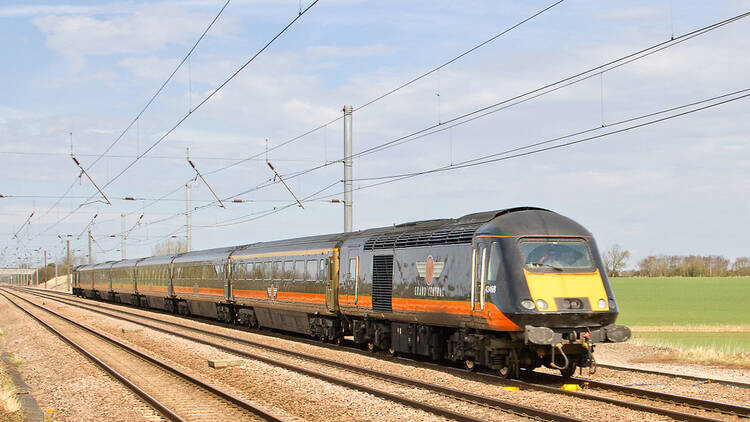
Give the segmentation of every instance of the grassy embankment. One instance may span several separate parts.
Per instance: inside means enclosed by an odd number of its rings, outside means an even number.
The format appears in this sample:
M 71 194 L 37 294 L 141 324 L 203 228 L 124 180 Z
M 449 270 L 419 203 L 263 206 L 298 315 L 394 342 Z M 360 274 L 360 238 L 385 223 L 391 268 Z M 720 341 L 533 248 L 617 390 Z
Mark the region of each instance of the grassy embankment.
M 10 378 L 4 371 L 2 359 L 0 362 L 0 422 L 20 422 L 25 420 L 24 414 L 16 397 L 16 392 L 15 387 Z M 3 333 L 0 329 L 0 345 L 2 347 Z
M 637 344 L 647 344 L 677 349 L 677 353 L 666 352 L 661 356 L 655 356 L 654 360 L 680 360 L 708 362 L 731 366 L 750 367 L 750 277 L 736 278 L 708 277 L 685 278 L 681 277 L 657 278 L 624 277 L 611 279 L 621 311 L 618 323 L 630 326 L 634 333 L 632 341 Z

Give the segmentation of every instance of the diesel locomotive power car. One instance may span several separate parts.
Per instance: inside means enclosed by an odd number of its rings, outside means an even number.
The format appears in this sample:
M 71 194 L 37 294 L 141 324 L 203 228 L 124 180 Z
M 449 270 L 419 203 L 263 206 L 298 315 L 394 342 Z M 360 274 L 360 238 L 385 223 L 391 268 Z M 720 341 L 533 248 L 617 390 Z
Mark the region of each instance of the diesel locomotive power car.
M 230 323 L 296 332 L 338 344 L 346 338 L 370 350 L 382 350 L 462 363 L 467 368 L 485 367 L 509 376 L 544 365 L 558 370 L 569 377 L 577 367 L 595 368 L 593 350 L 596 343 L 625 341 L 631 336 L 628 327 L 614 325 L 619 310 L 593 237 L 585 228 L 568 218 L 546 209 L 524 207 L 472 214 L 460 218 L 422 221 L 356 232 L 308 237 L 76 267 L 73 293 L 79 296 L 213 318 Z

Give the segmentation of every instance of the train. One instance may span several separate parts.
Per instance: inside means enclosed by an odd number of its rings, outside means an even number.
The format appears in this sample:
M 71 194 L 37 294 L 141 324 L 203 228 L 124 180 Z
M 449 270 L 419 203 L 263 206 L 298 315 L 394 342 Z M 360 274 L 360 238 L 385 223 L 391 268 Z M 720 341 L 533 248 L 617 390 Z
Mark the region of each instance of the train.
M 615 324 L 619 309 L 592 233 L 576 222 L 546 208 L 518 207 L 465 215 L 455 219 L 426 220 L 352 232 L 314 236 L 79 266 L 73 270 L 73 295 L 190 316 L 207 317 L 230 324 L 291 332 L 337 344 L 347 341 L 371 351 L 382 351 L 463 365 L 468 371 L 482 368 L 509 378 L 542 366 L 559 370 L 563 376 L 571 376 L 577 368 L 595 370 L 594 348 L 596 344 L 629 340 L 630 328 Z

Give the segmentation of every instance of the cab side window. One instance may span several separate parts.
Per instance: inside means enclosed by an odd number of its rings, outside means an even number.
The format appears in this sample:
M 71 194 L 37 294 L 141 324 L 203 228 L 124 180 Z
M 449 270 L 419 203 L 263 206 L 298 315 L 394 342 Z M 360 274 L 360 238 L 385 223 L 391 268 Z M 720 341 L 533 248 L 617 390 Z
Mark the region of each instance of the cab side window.
M 347 275 L 348 280 L 354 280 L 356 276 L 356 258 L 351 258 L 349 261 L 349 266 L 348 277 Z
M 500 265 L 502 265 L 502 259 L 500 247 L 498 242 L 492 242 L 490 246 L 489 253 L 489 259 L 487 273 L 487 281 L 498 281 L 498 276 L 500 272 Z

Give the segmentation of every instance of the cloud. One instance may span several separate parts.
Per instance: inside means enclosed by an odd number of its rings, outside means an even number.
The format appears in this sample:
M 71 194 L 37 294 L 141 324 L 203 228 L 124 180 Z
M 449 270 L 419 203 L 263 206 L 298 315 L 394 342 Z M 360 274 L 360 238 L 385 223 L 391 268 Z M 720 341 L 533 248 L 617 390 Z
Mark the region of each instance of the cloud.
M 364 57 L 385 56 L 390 55 L 397 51 L 395 48 L 381 44 L 376 45 L 354 46 L 338 46 L 322 45 L 307 47 L 306 54 L 313 59 L 328 58 L 343 58 Z
M 110 13 L 103 17 L 84 13 L 76 14 L 53 14 L 35 17 L 32 22 L 46 37 L 47 47 L 73 61 L 83 61 L 87 56 L 115 54 L 147 54 L 159 51 L 172 44 L 186 45 L 195 40 L 213 16 L 211 13 L 200 13 L 166 4 L 145 5 L 132 12 L 123 14 Z M 208 36 L 217 36 L 233 31 L 234 27 L 231 20 L 212 29 Z
M 646 20 L 665 16 L 669 12 L 665 8 L 661 8 L 642 6 L 638 6 L 636 7 L 624 7 L 611 10 L 597 14 L 597 18 L 601 19 L 617 21 Z
M 182 60 L 176 58 L 170 59 L 164 59 L 151 55 L 143 57 L 129 57 L 119 62 L 119 65 L 131 72 L 134 76 L 145 79 L 154 80 L 164 80 Z
M 51 5 L 34 5 L 32 6 L 18 6 L 0 7 L 0 17 L 23 17 L 44 15 L 55 14 L 53 15 L 72 14 L 81 14 L 92 13 L 93 7 L 65 5 L 61 6 Z

